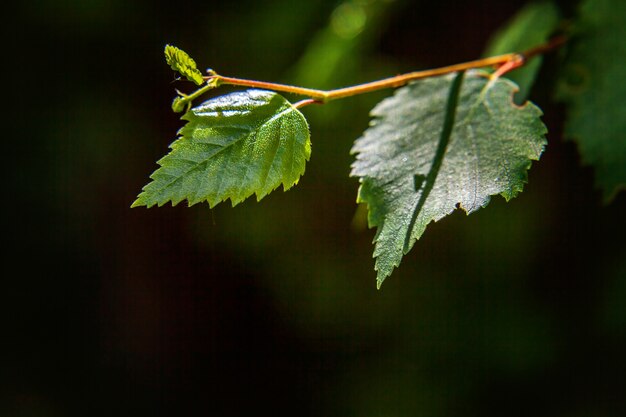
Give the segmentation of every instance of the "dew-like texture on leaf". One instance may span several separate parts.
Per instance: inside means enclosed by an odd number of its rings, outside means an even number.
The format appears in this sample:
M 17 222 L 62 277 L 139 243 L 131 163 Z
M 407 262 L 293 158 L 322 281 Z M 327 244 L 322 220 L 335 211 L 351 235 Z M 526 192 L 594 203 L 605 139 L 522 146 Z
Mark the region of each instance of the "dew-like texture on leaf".
M 552 2 L 543 1 L 528 4 L 523 8 L 501 29 L 491 38 L 484 55 L 491 56 L 515 52 L 522 52 L 547 41 L 559 23 L 559 13 L 557 8 Z M 515 98 L 520 101 L 524 101 L 531 89 L 542 62 L 542 56 L 535 56 L 524 65 L 507 73 L 507 77 L 516 83 L 520 89 Z
M 587 0 L 582 3 L 578 25 L 578 35 L 572 39 L 559 85 L 559 98 L 567 103 L 567 118 L 565 126 L 565 136 L 576 141 L 583 163 L 594 167 L 596 185 L 603 190 L 604 200 L 608 202 L 618 191 L 626 186 L 626 4 L 621 0 Z
M 546 128 L 540 120 L 541 110 L 530 102 L 521 107 L 512 104 L 512 96 L 517 86 L 505 79 L 490 81 L 486 72 L 471 71 L 464 74 L 455 74 L 422 80 L 397 90 L 393 96 L 382 101 L 372 111 L 373 119 L 362 137 L 356 140 L 352 150 L 356 156 L 351 175 L 361 178 L 358 201 L 367 203 L 369 212 L 368 221 L 370 227 L 378 227 L 374 241 L 378 287 L 399 263 L 403 255 L 407 253 L 431 221 L 437 221 L 459 207 L 470 213 L 486 205 L 492 195 L 500 194 L 509 200 L 522 190 L 532 160 L 537 160 L 544 149 Z
M 198 85 L 203 83 L 202 73 L 197 68 L 195 61 L 184 51 L 171 45 L 166 45 L 164 52 L 166 60 L 166 62 L 173 70 L 178 72 L 189 80 Z
M 282 183 L 285 190 L 296 184 L 303 173 L 311 152 L 308 124 L 302 114 L 283 97 L 275 93 L 261 90 L 248 90 L 222 96 L 209 100 L 187 112 L 182 118 L 188 122 L 179 132 L 180 137 L 170 145 L 171 152 L 157 162 L 162 166 L 151 175 L 152 182 L 145 187 L 132 206 L 161 206 L 170 200 L 173 206 L 186 199 L 190 205 L 205 201 L 212 207 L 230 197 L 233 206 L 255 193 L 258 201 Z

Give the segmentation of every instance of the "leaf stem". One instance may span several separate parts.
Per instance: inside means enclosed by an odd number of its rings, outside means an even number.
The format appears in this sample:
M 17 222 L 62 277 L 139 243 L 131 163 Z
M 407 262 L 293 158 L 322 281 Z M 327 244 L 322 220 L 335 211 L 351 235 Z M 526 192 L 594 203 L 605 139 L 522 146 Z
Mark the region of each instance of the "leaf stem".
M 217 79 L 219 84 L 223 84 L 256 88 L 289 93 L 305 96 L 320 100 L 325 100 L 328 93 L 327 91 L 306 88 L 282 84 L 260 81 L 236 78 L 223 76 L 216 74 L 217 75 L 207 77 L 208 80 Z
M 298 109 L 305 106 L 312 104 L 323 104 L 323 102 L 317 99 L 316 99 L 310 98 L 312 99 L 305 99 L 295 103 L 293 105 L 294 108 Z
M 549 52 L 561 46 L 567 42 L 568 38 L 564 35 L 554 37 L 545 43 L 529 49 L 521 53 L 525 61 L 526 61 L 535 56 Z
M 527 60 L 537 55 L 546 53 L 562 45 L 567 39 L 563 36 L 559 36 L 545 43 L 529 49 L 521 53 L 510 53 L 427 70 L 412 72 L 358 85 L 331 90 L 320 90 L 282 84 L 223 76 L 215 73 L 204 77 L 208 84 L 192 94 L 185 97 L 191 99 L 196 97 L 212 88 L 223 84 L 264 89 L 305 96 L 311 98 L 296 103 L 296 109 L 314 103 L 324 103 L 333 100 L 358 95 L 389 88 L 395 88 L 405 85 L 411 81 L 472 69 L 494 66 L 499 68 L 497 76 L 525 64 Z
M 331 90 L 320 90 L 305 88 L 289 85 L 266 82 L 222 76 L 217 74 L 207 77 L 207 80 L 217 80 L 217 84 L 224 84 L 265 89 L 300 95 L 307 96 L 323 103 L 333 100 L 366 93 L 388 88 L 394 88 L 402 86 L 413 80 L 441 75 L 471 69 L 504 64 L 508 62 L 520 60 L 520 54 L 514 53 L 500 55 L 434 69 L 413 72 L 358 85 Z

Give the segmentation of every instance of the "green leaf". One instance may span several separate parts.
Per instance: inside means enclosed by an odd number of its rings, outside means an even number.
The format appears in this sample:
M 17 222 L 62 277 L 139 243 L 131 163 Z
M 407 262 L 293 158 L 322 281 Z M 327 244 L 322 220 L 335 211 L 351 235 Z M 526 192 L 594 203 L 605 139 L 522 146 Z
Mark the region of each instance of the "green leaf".
M 166 62 L 173 70 L 178 72 L 189 80 L 198 85 L 203 83 L 202 73 L 197 68 L 195 61 L 184 51 L 171 45 L 166 45 L 164 51 Z
M 622 0 L 587 0 L 582 3 L 578 25 L 578 36 L 572 39 L 559 85 L 558 97 L 567 103 L 567 115 L 565 127 L 565 136 L 576 141 L 584 164 L 593 166 L 595 170 L 595 183 L 602 190 L 605 202 L 609 202 L 618 191 L 625 188 L 626 180 L 626 8 Z
M 501 29 L 491 38 L 485 52 L 484 56 L 491 56 L 515 52 L 522 52 L 547 41 L 559 23 L 559 13 L 557 7 L 551 2 L 530 3 L 523 8 Z M 529 60 L 525 65 L 507 73 L 507 77 L 520 86 L 520 92 L 515 96 L 521 103 L 525 100 L 534 82 L 541 65 L 542 57 L 536 56 Z
M 488 204 L 491 195 L 501 194 L 507 201 L 522 190 L 532 160 L 537 160 L 544 149 L 546 128 L 540 120 L 541 110 L 530 102 L 520 108 L 511 101 L 517 86 L 505 79 L 489 81 L 488 74 L 479 70 L 421 80 L 397 90 L 395 95 L 380 102 L 371 113 L 374 118 L 362 137 L 356 140 L 352 151 L 356 156 L 351 175 L 360 177 L 358 201 L 367 203 L 369 211 L 368 220 L 370 227 L 378 227 L 374 240 L 378 287 L 399 263 L 431 221 L 438 221 L 459 206 L 469 214 Z
M 145 186 L 132 207 L 162 205 L 170 200 L 173 206 L 186 199 L 190 205 L 207 200 L 211 207 L 230 197 L 233 206 L 255 193 L 258 201 L 282 183 L 285 191 L 296 184 L 303 173 L 311 152 L 308 124 L 302 114 L 283 97 L 275 93 L 262 90 L 241 91 L 211 99 L 185 113 L 182 118 L 188 122 L 179 132 L 180 137 L 170 145 L 171 152 L 159 161 L 161 167 L 151 175 L 152 182 Z

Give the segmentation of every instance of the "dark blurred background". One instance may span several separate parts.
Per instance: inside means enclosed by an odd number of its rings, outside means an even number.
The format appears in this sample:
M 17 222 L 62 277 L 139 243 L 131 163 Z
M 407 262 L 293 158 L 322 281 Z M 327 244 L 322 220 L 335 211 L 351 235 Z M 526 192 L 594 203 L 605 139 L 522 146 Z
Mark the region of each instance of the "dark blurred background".
M 593 185 L 593 170 L 580 166 L 575 144 L 562 140 L 563 109 L 551 101 L 549 60 L 531 96 L 545 112 L 549 144 L 540 162 L 534 163 L 524 193 L 507 204 L 496 196 L 487 208 L 467 217 L 461 211 L 433 225 L 378 292 L 371 258 L 373 231 L 365 229 L 355 203 L 358 182 L 349 175 L 351 142 L 368 126 L 368 110 L 389 91 L 303 109 L 311 125 L 313 156 L 299 185 L 288 192 L 276 191 L 258 204 L 252 199 L 232 209 L 229 205 L 129 209 L 182 122 L 169 110 L 175 87 L 189 92 L 191 84 L 173 83 L 175 75 L 164 63 L 163 46 L 169 42 L 191 53 L 201 68 L 212 67 L 222 74 L 322 88 L 343 86 L 411 70 L 439 66 L 479 58 L 490 36 L 525 3 L 521 0 L 439 1 L 326 0 L 206 1 L 46 0 L 14 3 L 4 15 L 5 123 L 5 231 L 2 316 L 0 383 L 0 416 L 255 416 L 259 415 L 348 416 L 626 416 L 626 293 L 625 194 L 605 207 Z

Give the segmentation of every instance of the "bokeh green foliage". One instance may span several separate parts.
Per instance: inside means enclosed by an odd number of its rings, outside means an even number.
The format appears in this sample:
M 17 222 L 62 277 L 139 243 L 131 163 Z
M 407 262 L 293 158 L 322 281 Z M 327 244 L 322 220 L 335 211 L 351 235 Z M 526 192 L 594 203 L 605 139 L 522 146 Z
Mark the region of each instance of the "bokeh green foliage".
M 624 81 L 626 60 L 626 8 L 623 2 L 616 0 L 586 0 L 581 2 L 571 43 L 567 51 L 559 85 L 558 96 L 567 106 L 567 120 L 565 126 L 565 136 L 577 143 L 582 162 L 593 167 L 597 187 L 602 190 L 605 203 L 610 201 L 621 190 L 626 189 L 626 140 L 623 135 L 626 130 L 626 99 L 626 85 Z
M 492 36 L 484 52 L 484 56 L 492 56 L 514 52 L 521 52 L 546 42 L 557 30 L 561 17 L 558 7 L 552 1 L 538 1 L 529 3 L 515 14 L 512 19 L 508 22 Z M 516 95 L 515 100 L 520 104 L 525 101 L 532 87 L 543 60 L 543 56 L 537 56 L 530 60 L 523 66 L 507 73 L 506 77 L 517 84 L 520 90 Z

